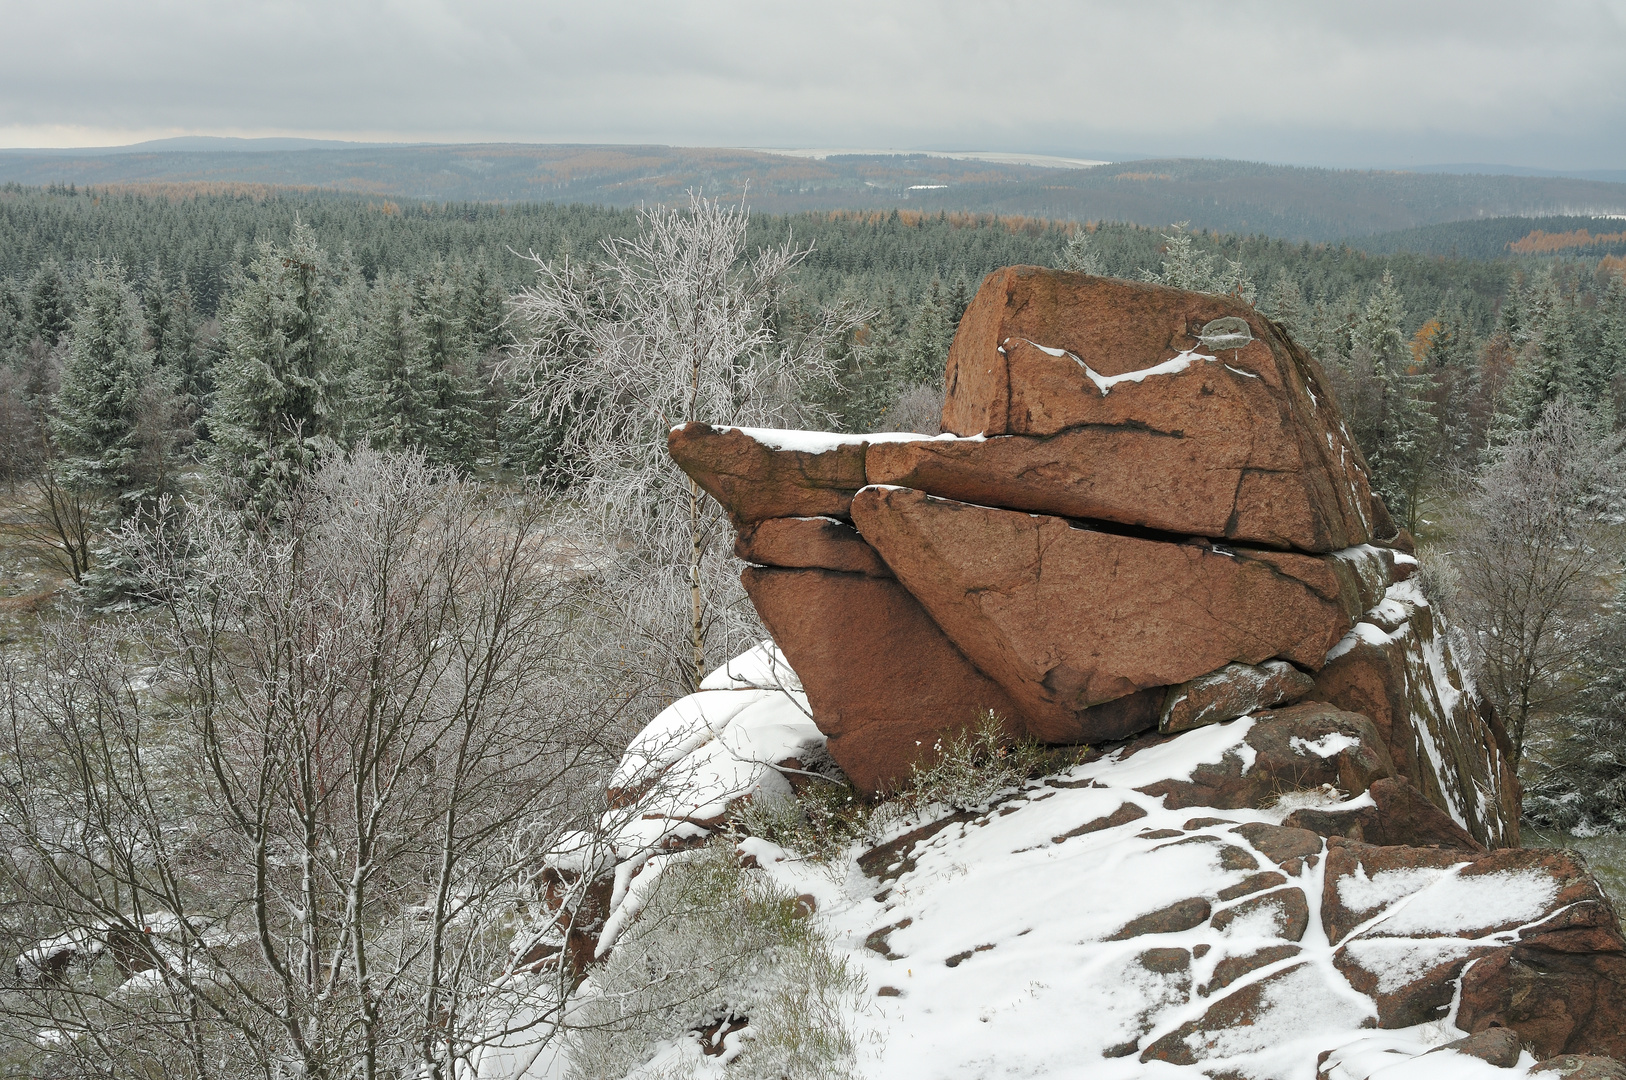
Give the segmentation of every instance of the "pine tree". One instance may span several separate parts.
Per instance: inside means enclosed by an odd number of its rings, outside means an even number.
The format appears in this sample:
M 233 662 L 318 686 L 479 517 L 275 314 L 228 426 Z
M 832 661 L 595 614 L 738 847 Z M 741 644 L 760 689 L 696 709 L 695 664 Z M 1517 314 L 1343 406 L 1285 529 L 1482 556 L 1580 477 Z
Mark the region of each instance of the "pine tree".
M 216 370 L 216 392 L 207 418 L 214 441 L 210 464 L 227 495 L 255 515 L 275 516 L 300 473 L 337 447 L 331 398 L 343 360 L 342 330 L 336 324 L 344 281 L 340 270 L 317 244 L 309 227 L 297 222 L 286 246 L 262 240 L 225 303 L 221 323 L 225 352 Z
M 95 263 L 71 328 L 71 338 L 51 421 L 51 432 L 63 454 L 62 475 L 65 484 L 109 495 L 124 514 L 154 500 L 161 492 L 168 475 L 167 447 L 163 445 L 162 417 L 154 416 L 153 392 L 161 387 L 154 378 L 151 354 L 144 346 L 137 299 L 117 264 Z

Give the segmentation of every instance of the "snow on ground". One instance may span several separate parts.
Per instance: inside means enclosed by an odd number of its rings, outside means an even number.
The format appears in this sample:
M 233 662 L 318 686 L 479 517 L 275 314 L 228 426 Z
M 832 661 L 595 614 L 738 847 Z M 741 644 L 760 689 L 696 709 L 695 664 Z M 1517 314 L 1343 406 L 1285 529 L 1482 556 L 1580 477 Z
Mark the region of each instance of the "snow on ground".
M 1374 1031 L 1377 1007 L 1340 974 L 1322 917 L 1325 852 L 1279 866 L 1234 829 L 1250 823 L 1275 824 L 1306 799 L 1336 809 L 1343 795 L 1322 791 L 1285 797 L 1269 810 L 1164 809 L 1163 800 L 1135 790 L 1235 756 L 1245 772 L 1255 755 L 1244 739 L 1256 721 L 1245 718 L 1193 730 L 1127 756 L 1121 751 L 1030 785 L 981 816 L 936 814 L 897 820 L 884 839 L 905 839 L 890 867 L 858 864 L 866 849 L 856 845 L 829 864 L 814 862 L 762 839 L 747 838 L 740 849 L 791 892 L 815 897 L 819 929 L 868 984 L 871 1005 L 856 1021 L 866 1053 L 858 1073 L 876 1080 L 1195 1077 L 1228 1072 L 1247 1077 L 1313 1080 L 1321 1053 L 1337 1080 L 1482 1077 L 1492 1067 L 1452 1052 L 1419 1056 L 1461 1035 L 1450 1020 L 1398 1031 Z M 776 651 L 767 642 L 708 676 L 705 689 L 664 711 L 630 748 L 617 780 L 645 790 L 611 844 L 617 869 L 611 915 L 600 948 L 609 948 L 670 856 L 660 853 L 672 837 L 697 839 L 733 799 L 788 797 L 790 788 L 774 763 L 817 754 L 823 742 Z M 1546 877 L 1517 871 L 1464 876 L 1463 865 L 1357 873 L 1334 882 L 1338 901 L 1364 920 L 1342 942 L 1387 994 L 1439 962 L 1517 935 L 1483 928 L 1539 921 L 1549 913 L 1556 890 Z M 1253 996 L 1245 1021 L 1190 1028 L 1221 999 Z M 1293 741 L 1306 757 L 1338 754 L 1353 739 Z M 1133 921 L 1165 909 L 1196 915 L 1125 930 Z M 1246 892 L 1245 878 L 1276 871 L 1287 881 Z M 1276 901 L 1301 889 L 1309 918 Z M 1139 1058 L 1153 1044 L 1185 1065 Z M 1505 1078 L 1528 1075 L 1529 1055 L 1520 1067 L 1494 1073 Z M 1371 803 L 1363 792 L 1341 804 L 1351 808 Z M 705 1073 L 730 1075 L 714 1058 Z M 527 1076 L 550 1075 L 536 1064 Z
M 1201 1071 L 1313 1080 L 1320 1052 L 1348 1046 L 1337 1076 L 1351 1080 L 1395 1067 L 1463 1033 L 1444 1023 L 1378 1035 L 1369 1028 L 1377 1009 L 1333 967 L 1334 947 L 1320 921 L 1323 885 L 1321 860 L 1287 876 L 1308 900 L 1309 924 L 1294 954 L 1267 964 L 1206 997 L 1199 992 L 1223 961 L 1284 944 L 1280 908 L 1256 905 L 1248 918 L 1204 920 L 1190 929 L 1111 940 L 1130 920 L 1191 898 L 1205 898 L 1216 915 L 1258 899 L 1257 893 L 1224 902 L 1217 894 L 1256 872 L 1225 847 L 1239 848 L 1266 870 L 1276 866 L 1232 828 L 1247 822 L 1277 823 L 1286 810 L 1173 810 L 1132 789 L 1238 752 L 1251 719 L 1189 733 L 1121 761 L 1110 757 L 1050 778 L 976 821 L 956 822 L 913 846 L 912 866 L 887 883 L 863 875 L 852 858 L 831 872 L 757 839 L 744 847 L 789 888 L 818 897 L 821 923 L 876 993 L 891 987 L 899 996 L 878 996 L 865 1023 L 879 1038 L 862 1074 L 888 1080 L 1013 1077 L 1196 1077 Z M 1472 935 L 1487 922 L 1540 918 L 1552 900 L 1552 882 L 1534 875 L 1516 882 L 1465 878 L 1450 869 L 1378 873 L 1371 881 L 1344 879 L 1345 903 L 1370 912 L 1368 954 L 1387 948 L 1386 982 L 1403 983 L 1417 966 L 1492 940 Z M 1199 1059 L 1194 1066 L 1139 1060 L 1139 1051 L 1202 1015 L 1221 997 L 1272 977 L 1254 1022 L 1186 1040 Z M 1490 1067 L 1452 1052 L 1384 1076 L 1476 1077 Z M 1190 951 L 1189 976 L 1150 970 L 1140 959 L 1150 949 Z M 1125 824 L 1069 837 L 1067 833 L 1129 804 L 1146 814 Z M 1445 934 L 1422 941 L 1399 935 Z M 899 823 L 899 835 L 920 823 Z

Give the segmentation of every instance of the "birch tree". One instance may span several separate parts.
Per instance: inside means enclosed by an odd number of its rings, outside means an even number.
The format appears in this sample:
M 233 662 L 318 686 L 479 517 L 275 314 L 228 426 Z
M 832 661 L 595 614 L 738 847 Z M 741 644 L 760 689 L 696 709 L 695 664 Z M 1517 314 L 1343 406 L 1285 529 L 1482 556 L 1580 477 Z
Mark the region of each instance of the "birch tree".
M 828 346 L 858 324 L 850 310 L 827 309 L 789 334 L 780 324 L 781 300 L 790 275 L 810 252 L 788 239 L 750 254 L 747 249 L 748 210 L 691 195 L 687 210 L 661 206 L 640 211 L 638 236 L 604 242 L 602 263 L 593 266 L 532 256 L 539 279 L 513 302 L 523 330 L 518 356 L 530 379 L 522 404 L 563 428 L 559 465 L 586 522 L 617 552 L 612 569 L 602 578 L 604 611 L 618 621 L 630 663 L 673 691 L 692 692 L 711 665 L 762 635 L 727 560 L 728 528 L 719 509 L 672 463 L 665 448 L 668 431 L 687 422 L 778 427 L 814 426 L 826 420 L 807 404 L 809 388 L 834 372 Z
M 1609 576 L 1620 568 L 1623 550 L 1619 529 L 1606 517 L 1619 497 L 1622 438 L 1599 432 L 1584 408 L 1561 401 L 1546 407 L 1533 431 L 1512 433 L 1488 466 L 1462 520 L 1457 521 L 1451 561 L 1458 574 L 1457 600 L 1464 622 L 1474 634 L 1482 662 L 1484 687 L 1511 735 L 1516 767 L 1527 745 L 1533 721 L 1574 694 L 1596 631 L 1596 618 L 1608 590 Z
M 571 632 L 536 506 L 493 496 L 421 459 L 363 451 L 335 460 L 291 491 L 283 530 L 250 531 L 233 510 L 194 507 L 183 540 L 148 533 L 143 578 L 164 585 L 143 617 L 50 625 L 36 655 L 8 655 L 0 744 L 0 926 L 19 961 L 0 1010 L 41 1075 L 109 1075 L 197 1080 L 246 1076 L 449 1078 L 483 1041 L 513 1032 L 498 989 L 523 976 L 509 946 L 536 898 L 526 883 L 552 838 L 600 805 L 607 756 L 596 742 L 591 710 L 575 708 L 561 642 Z M 519 1024 L 551 1023 L 533 1010 Z

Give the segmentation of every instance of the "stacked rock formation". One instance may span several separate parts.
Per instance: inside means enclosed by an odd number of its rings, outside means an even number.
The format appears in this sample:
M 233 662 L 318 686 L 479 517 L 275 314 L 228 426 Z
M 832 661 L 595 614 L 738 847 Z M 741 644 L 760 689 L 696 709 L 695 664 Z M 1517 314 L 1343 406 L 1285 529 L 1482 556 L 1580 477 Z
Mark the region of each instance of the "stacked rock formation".
M 1021 266 L 990 274 L 965 314 L 949 354 L 942 436 L 852 436 L 685 425 L 670 434 L 672 457 L 732 515 L 749 597 L 802 683 L 830 753 L 858 786 L 877 792 L 900 783 L 940 738 L 995 712 L 1013 734 L 1055 744 L 1102 744 L 1157 728 L 1168 734 L 1309 698 L 1370 718 L 1401 775 L 1485 846 L 1516 843 L 1517 794 L 1502 732 L 1455 664 L 1449 639 L 1413 582 L 1409 538 L 1391 523 L 1318 365 L 1276 325 L 1237 299 Z

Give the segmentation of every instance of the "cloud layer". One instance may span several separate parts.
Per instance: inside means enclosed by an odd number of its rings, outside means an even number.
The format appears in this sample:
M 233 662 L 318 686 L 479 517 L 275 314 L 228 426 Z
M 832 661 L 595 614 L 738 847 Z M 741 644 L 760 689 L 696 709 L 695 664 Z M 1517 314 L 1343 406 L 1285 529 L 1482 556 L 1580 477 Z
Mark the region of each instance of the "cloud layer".
M 1180 154 L 1341 165 L 1479 161 L 1571 168 L 1626 167 L 1626 0 L 1315 3 L 1250 0 L 1140 0 L 1136 3 L 822 0 L 818 5 L 717 2 L 498 2 L 494 0 L 263 0 L 226 4 L 171 0 L 56 0 L 49 4 L 7 0 L 0 56 L 0 145 L 89 145 L 189 133 L 438 141 L 652 142 L 691 145 L 927 147 L 1097 155 Z

